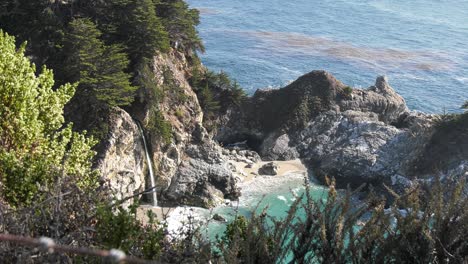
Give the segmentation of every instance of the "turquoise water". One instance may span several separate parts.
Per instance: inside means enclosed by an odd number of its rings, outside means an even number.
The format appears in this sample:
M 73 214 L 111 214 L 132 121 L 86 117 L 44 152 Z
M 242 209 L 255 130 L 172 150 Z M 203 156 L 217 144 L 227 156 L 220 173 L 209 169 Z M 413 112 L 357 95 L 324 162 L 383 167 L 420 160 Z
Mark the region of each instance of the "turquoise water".
M 221 236 L 224 232 L 226 228 L 226 223 L 211 220 L 206 224 L 206 219 L 211 219 L 214 214 L 219 214 L 229 222 L 235 219 L 237 215 L 249 216 L 254 212 L 260 214 L 265 208 L 269 216 L 279 219 L 284 218 L 293 202 L 304 193 L 304 175 L 301 173 L 289 173 L 283 176 L 260 176 L 248 182 L 239 185 L 242 189 L 242 194 L 238 201 L 228 205 L 219 206 L 211 210 L 200 208 L 178 208 L 176 212 L 172 213 L 169 220 L 169 229 L 173 232 L 177 233 L 180 228 L 187 224 L 186 222 L 189 215 L 193 217 L 203 225 L 202 229 L 207 237 L 214 241 L 217 235 Z M 325 201 L 328 189 L 326 187 L 310 182 L 311 193 L 314 199 Z
M 292 1 L 266 0 L 187 0 L 189 4 L 201 11 L 200 34 L 206 46 L 206 53 L 201 56 L 203 63 L 211 69 L 217 71 L 223 70 L 236 79 L 251 95 L 257 88 L 282 87 L 303 74 L 316 69 L 326 69 L 346 84 L 356 87 L 365 88 L 373 84 L 377 75 L 388 75 L 391 84 L 406 100 L 411 109 L 433 113 L 460 111 L 460 106 L 468 97 L 468 1 L 444 0 L 415 0 L 411 1 L 395 0 L 325 0 L 321 1 L 299 0 Z M 284 217 L 295 197 L 303 192 L 301 176 L 261 179 L 245 185 L 238 206 L 219 206 L 212 211 L 194 208 L 192 212 L 205 220 L 215 213 L 219 213 L 228 220 L 232 220 L 236 214 L 249 215 L 256 207 L 258 212 L 268 205 L 268 213 L 279 218 Z M 211 220 L 206 230 L 210 238 L 223 233 L 225 225 Z M 326 188 L 313 184 L 313 194 L 316 199 L 322 199 L 326 194 Z
M 377 75 L 387 75 L 392 86 L 403 95 L 411 109 L 429 112 L 458 111 L 463 101 L 468 99 L 468 1 L 446 0 L 416 0 L 412 1 L 394 0 L 325 0 L 321 1 L 299 0 L 292 1 L 266 0 L 188 0 L 188 4 L 201 10 L 201 23 L 199 30 L 206 46 L 206 52 L 202 57 L 203 63 L 213 70 L 224 70 L 237 80 L 251 94 L 258 88 L 283 86 L 303 74 L 315 69 L 325 69 L 347 84 L 356 87 L 367 87 L 373 84 Z

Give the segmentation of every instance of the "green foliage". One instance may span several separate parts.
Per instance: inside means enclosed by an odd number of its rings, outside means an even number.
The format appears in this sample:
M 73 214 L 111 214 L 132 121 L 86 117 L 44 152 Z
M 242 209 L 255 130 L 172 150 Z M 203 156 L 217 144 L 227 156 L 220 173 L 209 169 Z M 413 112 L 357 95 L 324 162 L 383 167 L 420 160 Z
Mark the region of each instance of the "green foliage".
M 274 255 L 275 247 L 272 234 L 268 230 L 265 211 L 261 215 L 253 215 L 250 220 L 243 216 L 238 216 L 230 223 L 227 226 L 223 236 L 217 242 L 217 248 L 216 252 L 218 257 L 222 256 L 227 263 L 238 263 L 239 260 L 244 261 L 248 260 L 252 263 L 275 263 L 275 257 Z
M 223 263 L 465 263 L 468 259 L 468 242 L 465 237 L 468 232 L 468 198 L 465 193 L 467 187 L 465 179 L 455 178 L 443 182 L 436 180 L 431 188 L 417 185 L 409 189 L 402 195 L 395 194 L 395 201 L 388 211 L 384 209 L 385 202 L 374 195 L 370 195 L 367 201 L 358 203 L 351 201 L 355 192 L 348 191 L 343 195 L 338 194 L 332 181 L 326 200 L 313 200 L 310 187 L 307 185 L 303 196 L 297 198 L 290 208 L 286 218 L 278 219 L 270 217 L 263 212 L 252 216 L 247 221 L 243 218 L 236 218 L 228 227 L 222 239 L 218 240 L 216 245 L 219 250 L 217 255 Z
M 70 28 L 65 41 L 67 48 L 65 52 L 67 54 L 66 73 L 67 79 L 73 81 L 79 81 L 79 88 L 85 93 L 90 93 L 99 100 L 103 101 L 112 106 L 119 105 L 129 105 L 133 100 L 136 87 L 132 86 L 129 81 L 130 75 L 124 72 L 128 65 L 128 61 L 120 46 L 116 45 L 106 46 L 100 38 L 101 33 L 90 19 L 76 19 L 69 23 Z
M 146 259 L 158 259 L 161 255 L 164 244 L 164 230 L 165 226 L 160 224 L 156 219 L 153 212 L 148 210 L 147 221 L 145 225 L 137 218 L 137 211 L 138 204 L 134 203 L 128 210 L 118 207 L 116 211 L 112 207 L 104 206 L 97 209 L 97 233 L 98 239 L 106 248 L 117 248 L 136 256 L 142 257 Z
M 179 120 L 183 120 L 185 115 L 184 114 L 183 110 L 179 108 L 175 110 L 175 114 Z
M 103 23 L 103 27 L 106 33 L 108 40 L 113 43 L 121 43 L 126 46 L 131 60 L 134 65 L 152 57 L 156 51 L 168 51 L 169 47 L 169 41 L 167 32 L 165 31 L 160 18 L 156 14 L 156 8 L 155 3 L 151 0 L 113 0 L 103 4 L 103 9 L 109 12 L 109 15 Z
M 353 89 L 349 86 L 347 86 L 343 88 L 343 94 L 344 98 L 349 99 L 353 98 L 352 97 L 352 95 Z
M 84 135 L 72 132 L 71 125 L 64 125 L 63 108 L 73 95 L 75 90 L 75 86 L 68 84 L 52 89 L 54 82 L 52 72 L 44 67 L 37 77 L 35 66 L 24 56 L 25 44 L 17 51 L 14 38 L 0 31 L 0 178 L 4 185 L 3 195 L 12 205 L 30 204 L 42 188 L 46 188 L 55 178 L 61 175 L 75 175 L 82 188 L 95 185 L 94 177 L 91 171 L 91 158 L 95 155 L 91 148 L 94 143 L 93 139 L 87 139 Z
M 189 97 L 188 96 L 185 92 L 183 88 L 176 84 L 174 76 L 172 70 L 168 67 L 167 66 L 163 68 L 163 73 L 162 71 L 164 81 L 162 89 L 163 89 L 163 97 L 168 96 L 179 103 L 180 104 L 182 104 L 188 101 Z
M 244 90 L 240 87 L 236 81 L 232 81 L 225 72 L 215 73 L 211 71 L 202 72 L 197 68 L 195 68 L 192 73 L 191 84 L 195 89 L 201 106 L 204 112 L 204 120 L 207 124 L 214 119 L 221 113 L 224 113 L 230 107 L 239 107 L 246 97 Z
M 214 117 L 215 113 L 220 109 L 220 104 L 218 100 L 217 102 L 214 98 L 212 90 L 208 87 L 208 84 L 207 84 L 201 88 L 198 97 L 200 101 L 200 104 L 206 116 L 206 118 L 210 118 Z
M 86 92 L 102 101 L 112 105 L 128 105 L 133 101 L 135 89 L 130 83 L 145 89 L 150 86 L 146 80 L 142 80 L 140 69 L 151 62 L 153 56 L 157 51 L 166 52 L 170 51 L 170 43 L 187 53 L 189 59 L 197 60 L 193 50 L 204 50 L 195 27 L 199 22 L 198 11 L 189 8 L 184 1 L 128 0 L 95 1 L 91 0 L 57 1 L 41 0 L 34 1 L 16 0 L 5 0 L 0 11 L 0 25 L 9 32 L 18 37 L 19 41 L 31 41 L 27 51 L 38 65 L 46 64 L 54 69 L 59 85 L 68 82 L 80 82 L 79 92 Z M 184 94 L 179 93 L 181 100 L 187 99 Z
M 187 4 L 182 0 L 159 0 L 157 4 L 157 12 L 158 16 L 162 17 L 163 24 L 166 30 L 169 34 L 172 42 L 176 45 L 177 48 L 184 51 L 191 50 L 199 50 L 204 52 L 204 47 L 202 42 L 195 27 L 199 24 L 199 11 L 195 9 L 190 9 Z
M 157 85 L 153 71 L 152 67 L 151 67 L 150 63 L 146 62 L 142 62 L 138 65 L 137 70 L 138 74 L 135 77 L 134 81 L 140 88 L 138 98 L 139 96 L 140 101 L 148 99 L 152 102 L 156 103 L 160 103 L 164 95 L 163 90 Z
M 465 101 L 465 102 L 462 106 L 461 108 L 467 110 L 468 108 L 468 101 Z
M 0 10 L 0 27 L 8 33 L 16 36 L 19 43 L 28 42 L 29 44 L 27 48 L 28 53 L 34 54 L 33 61 L 41 67 L 46 64 L 50 67 L 58 68 L 61 62 L 60 49 L 64 34 L 64 27 L 63 18 L 55 12 L 57 9 L 55 4 L 47 0 L 28 1 L 24 0 L 2 0 L 3 6 Z
M 229 243 L 231 241 L 236 237 L 234 236 L 239 236 L 239 239 L 246 239 L 247 233 L 247 221 L 246 217 L 242 216 L 237 216 L 233 221 L 226 226 L 226 229 L 224 233 L 224 240 Z
M 161 112 L 157 109 L 158 108 L 153 107 L 150 115 L 151 117 L 148 125 L 148 129 L 153 133 L 154 133 L 161 138 L 164 144 L 168 144 L 171 142 L 172 138 L 172 128 L 171 124 L 167 121 L 165 119 Z

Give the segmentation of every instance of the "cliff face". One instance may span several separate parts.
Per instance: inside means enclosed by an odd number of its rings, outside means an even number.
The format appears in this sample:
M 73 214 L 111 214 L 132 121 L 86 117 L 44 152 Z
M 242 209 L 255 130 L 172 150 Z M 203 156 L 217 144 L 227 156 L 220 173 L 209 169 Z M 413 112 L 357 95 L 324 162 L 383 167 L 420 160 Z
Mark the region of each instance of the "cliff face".
M 65 112 L 68 120 L 74 122 L 74 128 L 78 130 L 86 130 L 95 137 L 99 141 L 95 147 L 97 152 L 94 162 L 94 168 L 99 171 L 103 185 L 115 199 L 121 199 L 132 195 L 145 189 L 146 176 L 145 175 L 146 166 L 144 147 L 142 143 L 141 135 L 135 122 L 127 112 L 117 107 L 112 108 L 95 100 L 88 96 L 78 95 L 70 104 L 66 106 Z M 125 205 L 129 205 L 128 201 Z
M 91 115 L 101 116 L 100 121 L 104 122 L 108 132 L 100 144 L 96 164 L 106 182 L 117 198 L 128 197 L 151 186 L 147 177 L 148 165 L 144 157 L 144 148 L 142 144 L 142 139 L 134 119 L 138 120 L 143 126 L 145 135 L 148 140 L 148 147 L 154 167 L 157 193 L 163 204 L 186 204 L 207 207 L 211 207 L 219 203 L 224 202 L 224 198 L 234 198 L 239 195 L 233 174 L 229 167 L 227 159 L 222 153 L 221 149 L 209 136 L 202 124 L 203 114 L 194 91 L 187 81 L 190 75 L 190 66 L 185 56 L 181 53 L 173 51 L 168 54 L 154 56 L 150 80 L 159 93 L 159 101 L 148 90 L 141 90 L 135 103 L 126 111 L 116 108 L 107 111 L 93 110 Z M 169 140 L 163 137 L 161 128 L 165 124 L 169 129 Z M 87 116 L 78 123 L 92 123 Z
M 194 91 L 187 81 L 190 76 L 189 63 L 183 54 L 173 51 L 168 54 L 155 56 L 150 80 L 161 93 L 159 102 L 142 90 L 135 103 L 127 111 L 117 108 L 107 108 L 101 105 L 92 103 L 85 107 L 87 111 L 75 116 L 74 120 L 82 129 L 90 125 L 106 132 L 98 148 L 96 165 L 109 187 L 117 198 L 129 196 L 150 186 L 147 177 L 148 165 L 144 158 L 144 146 L 134 119 L 138 120 L 144 127 L 156 176 L 156 189 L 161 202 L 171 205 L 184 204 L 207 207 L 211 207 L 222 202 L 226 198 L 235 198 L 240 195 L 230 162 L 233 158 L 229 151 L 222 149 L 217 142 L 225 144 L 244 141 L 265 160 L 285 160 L 301 158 L 319 180 L 324 180 L 325 176 L 335 177 L 338 187 L 344 187 L 349 184 L 355 187 L 367 182 L 379 187 L 383 183 L 399 190 L 408 187 L 417 179 L 426 179 L 436 175 L 463 175 L 466 171 L 466 152 L 463 147 L 456 156 L 446 150 L 445 165 L 430 172 L 420 168 L 422 164 L 430 164 L 441 145 L 438 141 L 441 131 L 435 124 L 439 117 L 409 111 L 403 98 L 392 89 L 384 77 L 377 78 L 376 83 L 367 89 L 351 89 L 325 71 L 312 71 L 284 88 L 275 90 L 259 90 L 239 106 L 229 109 L 226 115 L 219 118 L 220 123 L 214 136 L 216 143 L 202 125 L 203 114 Z M 161 117 L 170 127 L 171 140 L 164 140 L 160 127 Z M 465 146 L 466 141 L 457 130 L 450 132 L 451 138 L 457 139 L 458 145 Z M 75 106 L 70 112 L 80 112 L 80 107 Z
M 116 199 L 121 199 L 130 196 L 136 192 L 144 190 L 146 179 L 144 171 L 147 165 L 145 159 L 144 147 L 142 141 L 141 135 L 135 122 L 128 113 L 118 108 L 113 108 L 109 115 L 109 133 L 106 141 L 101 149 L 96 163 L 96 167 L 103 176 L 106 185 Z
M 364 90 L 347 87 L 328 73 L 323 71 L 314 71 L 303 76 L 286 87 L 278 90 L 259 90 L 240 107 L 230 111 L 223 126 L 216 135 L 217 140 L 226 143 L 245 140 L 266 160 L 285 160 L 295 158 L 301 158 L 315 174 L 318 179 L 323 180 L 325 176 L 335 177 L 338 186 L 343 187 L 349 184 L 355 187 L 367 182 L 379 187 L 384 183 L 397 189 L 406 188 L 415 178 L 426 178 L 430 176 L 414 169 L 424 152 L 427 160 L 427 146 L 436 131 L 434 124 L 438 117 L 409 111 L 403 98 L 392 89 L 384 77 L 377 78 L 375 85 Z M 450 162 L 453 168 L 465 163 L 464 159 L 456 158 Z M 432 174 L 446 174 L 450 167 L 444 167 Z

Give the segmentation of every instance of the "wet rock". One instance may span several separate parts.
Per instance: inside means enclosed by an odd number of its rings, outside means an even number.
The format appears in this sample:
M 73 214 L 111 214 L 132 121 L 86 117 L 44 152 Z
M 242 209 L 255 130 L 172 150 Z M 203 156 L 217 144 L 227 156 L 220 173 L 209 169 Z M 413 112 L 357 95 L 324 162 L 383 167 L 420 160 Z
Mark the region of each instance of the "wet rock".
M 212 218 L 214 218 L 212 219 L 220 222 L 227 222 L 227 220 L 222 216 L 218 214 L 214 214 Z

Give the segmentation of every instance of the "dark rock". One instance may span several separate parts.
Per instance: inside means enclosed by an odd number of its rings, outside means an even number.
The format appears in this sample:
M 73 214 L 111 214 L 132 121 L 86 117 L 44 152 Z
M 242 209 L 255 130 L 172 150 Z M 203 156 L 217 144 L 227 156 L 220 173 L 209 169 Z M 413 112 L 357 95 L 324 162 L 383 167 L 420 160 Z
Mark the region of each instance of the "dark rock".
M 278 168 L 276 164 L 272 162 L 269 162 L 262 166 L 258 171 L 259 174 L 262 175 L 267 175 L 274 176 L 278 174 Z
M 212 219 L 220 222 L 227 222 L 227 220 L 222 216 L 218 214 L 214 214 L 212 218 L 214 218 Z

